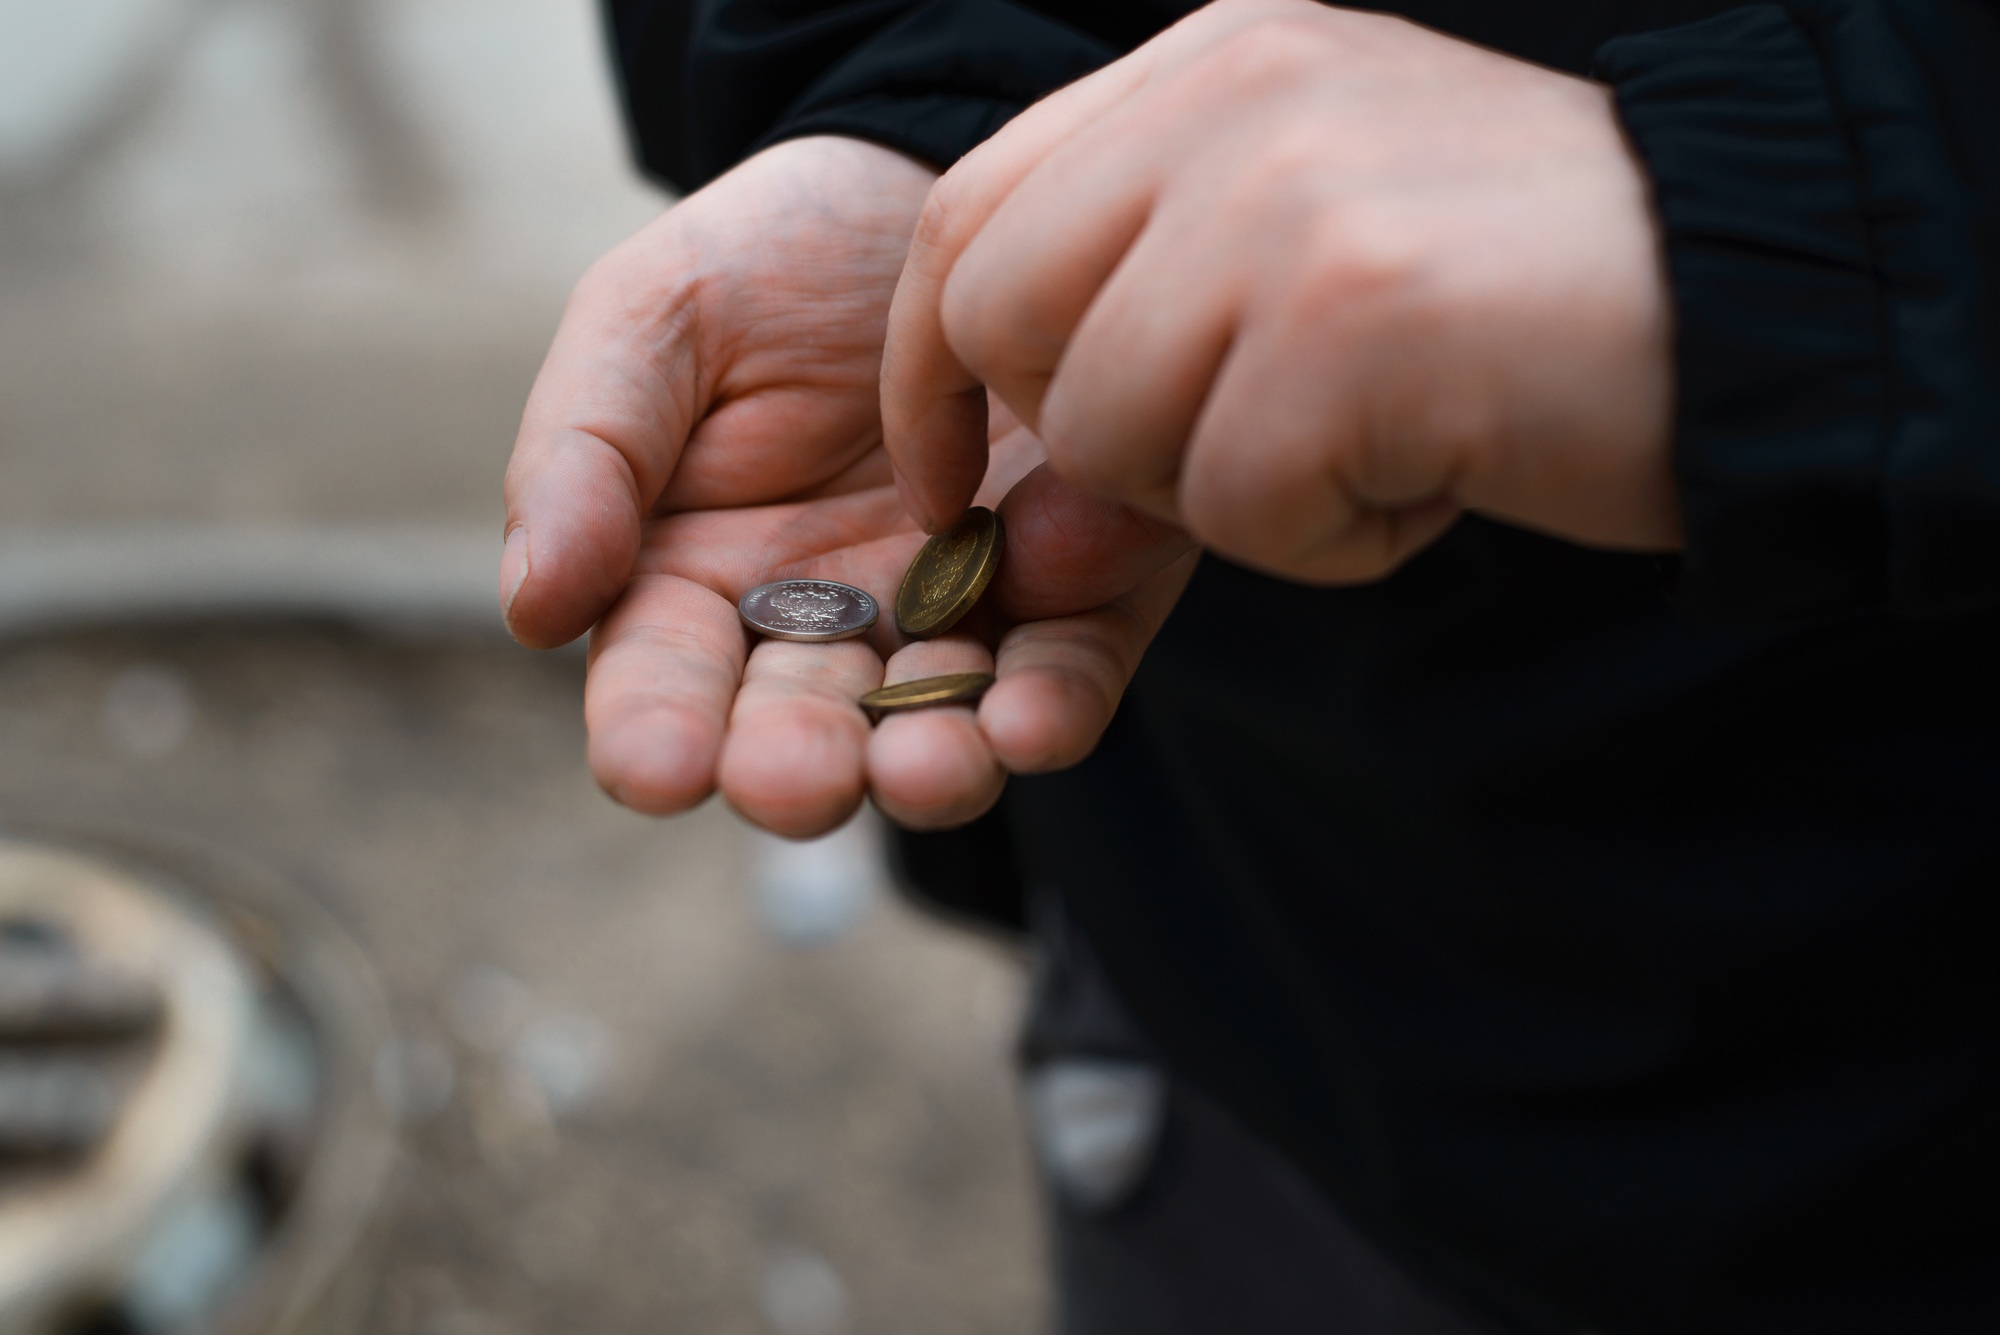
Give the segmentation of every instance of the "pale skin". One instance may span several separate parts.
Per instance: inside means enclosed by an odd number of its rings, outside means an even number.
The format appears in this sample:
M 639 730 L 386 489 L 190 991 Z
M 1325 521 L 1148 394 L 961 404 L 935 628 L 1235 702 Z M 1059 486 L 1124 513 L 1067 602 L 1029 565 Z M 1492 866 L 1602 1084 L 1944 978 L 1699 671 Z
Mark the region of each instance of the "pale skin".
M 795 837 L 831 829 L 869 796 L 893 819 L 922 828 L 963 823 L 993 803 L 1008 774 L 1062 768 L 1089 753 L 1203 546 L 1290 578 L 1326 584 L 1386 574 L 1471 508 L 1594 545 L 1665 550 L 1679 539 L 1669 464 L 1670 326 L 1646 187 L 1601 89 L 1389 20 L 1288 0 L 1226 0 L 1027 112 L 943 178 L 889 150 L 829 137 L 777 145 L 691 197 L 599 262 L 578 287 L 530 400 L 508 477 L 501 603 L 524 644 L 557 645 L 594 626 L 586 703 L 592 770 L 611 795 L 645 812 L 678 812 L 718 791 L 750 820 Z M 1011 537 L 1001 577 L 967 633 L 909 645 L 888 626 L 840 646 L 752 642 L 735 619 L 735 597 L 765 579 L 811 575 L 862 585 L 887 606 L 911 553 L 974 500 L 1000 507 Z M 885 680 L 993 669 L 1000 680 L 979 705 L 893 716 L 871 731 L 854 699 Z

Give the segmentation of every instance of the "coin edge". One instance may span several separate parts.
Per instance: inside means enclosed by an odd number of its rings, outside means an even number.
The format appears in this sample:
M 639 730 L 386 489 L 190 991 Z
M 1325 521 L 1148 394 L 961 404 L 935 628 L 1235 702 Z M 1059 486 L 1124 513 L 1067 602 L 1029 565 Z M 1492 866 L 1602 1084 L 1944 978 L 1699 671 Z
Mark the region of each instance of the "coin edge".
M 890 687 L 879 687 L 863 694 L 857 703 L 863 710 L 875 714 L 884 714 L 955 705 L 974 703 L 996 684 L 997 676 L 992 673 L 940 673 L 934 677 L 970 676 L 986 678 L 985 682 L 975 694 L 916 702 L 893 702 L 870 704 L 866 698 Z M 904 686 L 912 683 L 900 682 L 895 686 Z

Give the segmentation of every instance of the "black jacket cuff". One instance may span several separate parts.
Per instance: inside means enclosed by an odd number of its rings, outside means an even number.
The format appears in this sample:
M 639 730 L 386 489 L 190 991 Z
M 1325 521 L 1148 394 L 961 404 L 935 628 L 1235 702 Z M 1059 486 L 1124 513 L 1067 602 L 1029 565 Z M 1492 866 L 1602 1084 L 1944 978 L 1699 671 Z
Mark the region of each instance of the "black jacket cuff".
M 1676 459 L 1688 538 L 1676 591 L 1692 612 L 1727 620 L 1788 621 L 1882 609 L 1926 613 L 1992 605 L 2000 596 L 2000 443 L 1992 382 L 1993 322 L 1974 288 L 1982 267 L 1980 208 L 1966 163 L 1953 161 L 1936 102 L 1954 81 L 1919 58 L 1953 20 L 1950 5 L 1833 1 L 1746 7 L 1688 27 L 1618 39 L 1600 51 L 1596 72 L 1614 85 L 1623 121 L 1653 178 L 1676 305 L 1679 384 Z
M 906 152 L 943 171 L 990 136 L 1029 103 L 1112 60 L 1118 54 L 1111 46 L 1046 14 L 1008 0 L 929 0 L 875 35 L 820 78 L 784 110 L 755 147 L 812 134 L 835 133 L 866 139 Z

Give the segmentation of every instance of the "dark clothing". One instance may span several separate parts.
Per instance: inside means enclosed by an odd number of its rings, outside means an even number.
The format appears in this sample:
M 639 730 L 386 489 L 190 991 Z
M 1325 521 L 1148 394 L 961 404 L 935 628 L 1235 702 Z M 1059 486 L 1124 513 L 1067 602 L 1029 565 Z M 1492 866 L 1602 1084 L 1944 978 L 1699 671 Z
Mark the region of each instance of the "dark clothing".
M 1254 1136 L 1200 1090 L 1162 1071 L 1164 1090 L 1153 1145 L 1131 1186 L 1110 1202 L 1079 1200 L 1045 1164 L 1057 1295 L 1055 1335 L 1492 1335 L 1492 1328 L 1452 1308 L 1405 1273 L 1356 1231 L 1293 1163 Z M 1037 1076 L 1067 1063 L 1104 1059 L 1159 1070 L 1160 1058 L 1110 990 L 1094 951 L 1048 896 L 1038 896 L 1032 938 L 1037 969 L 1022 1044 L 1030 1133 L 1040 1152 L 1046 1131 L 1033 1104 L 1032 1085 Z
M 1206 558 L 1094 757 L 1073 771 L 1015 785 L 1008 802 L 1025 876 L 1060 888 L 1118 991 L 1171 1067 L 1288 1155 L 1349 1217 L 1420 1276 L 1524 1332 L 1965 1334 L 2000 1330 L 2000 410 L 2000 14 L 1984 0 L 1812 0 L 1729 9 L 1707 0 L 1413 0 L 1409 17 L 1512 53 L 1612 81 L 1664 219 L 1678 324 L 1678 459 L 1689 545 L 1678 563 L 1596 553 L 1473 518 L 1377 586 L 1305 589 Z M 874 139 L 946 166 L 1032 99 L 1142 41 L 1183 9 L 1147 0 L 704 0 L 684 67 L 692 169 L 707 176 L 774 139 L 824 131 Z
M 1689 625 L 1659 599 L 1642 564 L 1585 556 L 1546 540 L 1476 523 L 1373 589 L 1312 593 L 1206 561 L 1088 765 L 1018 787 L 1015 799 L 1035 874 L 1058 885 L 1100 946 L 1111 978 L 1174 1067 L 1300 1161 L 1345 1210 L 1419 1272 L 1537 1330 L 1639 1333 L 2000 1331 L 1996 1045 L 1994 841 L 2000 635 L 1889 621 L 1799 633 L 1720 631 Z M 1275 624 L 1298 671 L 1278 686 L 1231 644 Z

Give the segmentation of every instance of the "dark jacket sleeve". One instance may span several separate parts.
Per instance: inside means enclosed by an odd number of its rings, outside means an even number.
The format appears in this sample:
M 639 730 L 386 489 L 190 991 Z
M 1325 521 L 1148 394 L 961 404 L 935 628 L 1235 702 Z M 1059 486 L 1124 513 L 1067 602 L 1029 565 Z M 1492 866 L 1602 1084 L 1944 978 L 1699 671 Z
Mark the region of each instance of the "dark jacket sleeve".
M 891 146 L 943 169 L 1034 100 L 1116 57 L 1119 48 L 1042 10 L 1008 0 L 869 0 L 834 6 L 819 0 L 705 0 L 695 26 L 686 84 L 695 175 L 704 181 L 754 150 L 777 140 L 821 133 L 848 135 Z
M 1959 613 L 2000 604 L 2000 69 L 2000 19 L 1983 0 L 1796 0 L 1737 9 L 1699 24 L 1613 40 L 1601 50 L 1596 71 L 1614 85 L 1625 124 L 1653 177 L 1676 301 L 1679 377 L 1677 463 L 1688 527 L 1679 592 L 1692 611 L 1728 620 L 1785 621 L 1879 611 L 1913 614 Z
M 669 189 L 687 190 L 694 176 L 689 152 L 684 75 L 695 16 L 694 0 L 600 0 L 628 139 L 638 167 L 647 178 Z

